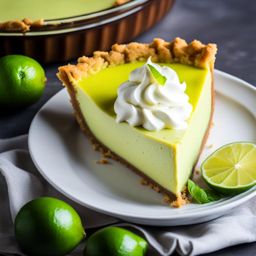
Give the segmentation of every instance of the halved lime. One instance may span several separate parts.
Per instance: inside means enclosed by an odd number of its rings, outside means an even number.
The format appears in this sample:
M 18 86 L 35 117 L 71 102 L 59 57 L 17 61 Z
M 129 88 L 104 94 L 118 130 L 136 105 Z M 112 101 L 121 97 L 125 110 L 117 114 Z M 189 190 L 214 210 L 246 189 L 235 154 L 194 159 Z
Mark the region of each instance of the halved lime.
M 256 144 L 244 142 L 237 142 L 226 145 L 222 147 L 217 150 L 205 160 L 201 166 L 202 175 L 207 184 L 214 189 L 224 194 L 230 195 L 234 195 L 242 192 L 256 185 Z

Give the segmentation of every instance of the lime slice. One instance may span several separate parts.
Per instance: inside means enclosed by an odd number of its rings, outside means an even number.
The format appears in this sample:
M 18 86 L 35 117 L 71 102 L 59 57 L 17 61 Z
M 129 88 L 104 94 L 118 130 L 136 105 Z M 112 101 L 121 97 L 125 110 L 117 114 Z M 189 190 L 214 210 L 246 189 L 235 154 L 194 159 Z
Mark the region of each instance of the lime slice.
M 250 188 L 256 184 L 256 144 L 250 143 L 234 143 L 226 145 L 217 150 L 205 160 L 201 166 L 202 175 L 207 184 L 214 189 L 224 194 L 230 195 L 234 195 L 242 192 Z

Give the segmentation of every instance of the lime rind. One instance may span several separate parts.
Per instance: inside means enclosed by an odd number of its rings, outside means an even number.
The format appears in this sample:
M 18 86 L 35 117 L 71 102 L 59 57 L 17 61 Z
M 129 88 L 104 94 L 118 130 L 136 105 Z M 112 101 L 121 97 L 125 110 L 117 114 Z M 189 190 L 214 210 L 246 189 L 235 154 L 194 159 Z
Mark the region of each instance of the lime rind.
M 167 78 L 158 71 L 157 68 L 154 67 L 153 65 L 154 65 L 151 61 L 151 60 L 150 58 L 147 62 L 147 66 L 154 79 L 162 86 L 164 86 L 167 80 Z
M 231 194 L 237 194 L 242 192 L 256 185 L 256 160 L 256 146 L 254 143 L 246 142 L 235 142 L 223 146 L 214 152 L 202 163 L 201 168 L 202 177 L 209 186 L 219 192 L 230 195 Z M 235 163 L 241 164 L 240 170 L 235 169 Z M 218 160 L 224 165 L 223 168 L 218 163 L 214 163 L 214 159 Z M 212 163 L 216 165 L 212 168 L 210 168 Z M 218 174 L 218 170 L 220 171 Z

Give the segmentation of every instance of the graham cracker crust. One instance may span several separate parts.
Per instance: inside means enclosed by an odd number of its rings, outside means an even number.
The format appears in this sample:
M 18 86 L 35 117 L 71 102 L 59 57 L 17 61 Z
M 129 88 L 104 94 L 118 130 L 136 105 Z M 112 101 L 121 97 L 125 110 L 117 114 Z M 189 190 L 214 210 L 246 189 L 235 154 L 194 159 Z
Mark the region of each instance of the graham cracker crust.
M 26 18 L 22 20 L 13 20 L 0 23 L 0 31 L 11 32 L 20 32 L 24 33 L 30 31 L 31 28 L 39 28 L 44 26 L 45 24 L 45 23 L 44 19 L 40 19 L 33 21 L 30 19 Z
M 189 202 L 186 187 L 180 194 L 176 195 L 167 190 L 122 158 L 110 150 L 97 139 L 89 128 L 82 114 L 79 103 L 76 99 L 76 95 L 75 82 L 79 81 L 81 78 L 86 76 L 91 73 L 88 69 L 83 76 L 83 71 L 88 68 L 92 68 L 92 73 L 96 73 L 110 65 L 113 60 L 109 60 L 108 64 L 102 65 L 107 59 L 107 53 L 104 52 L 104 61 L 101 53 L 97 52 L 95 56 L 91 58 L 85 57 L 79 58 L 80 61 L 77 66 L 69 65 L 59 68 L 59 72 L 57 75 L 66 87 L 70 96 L 70 99 L 73 106 L 76 119 L 81 129 L 89 138 L 95 150 L 97 150 L 101 152 L 103 156 L 113 159 L 121 163 L 143 178 L 142 185 L 147 185 L 157 192 L 164 194 L 164 201 L 174 207 L 180 207 Z M 211 44 L 207 46 L 198 41 L 193 41 L 190 45 L 186 46 L 186 42 L 181 39 L 176 39 L 172 42 L 176 42 L 180 40 L 183 46 L 182 52 L 187 54 L 184 60 L 184 54 L 182 54 L 180 63 L 186 64 L 202 68 L 207 68 L 211 70 L 212 84 L 212 106 L 210 118 L 207 129 L 206 131 L 201 145 L 199 157 L 206 143 L 212 123 L 214 108 L 214 88 L 213 71 L 215 56 L 217 50 L 216 45 Z M 144 55 L 140 48 L 139 59 L 142 60 L 141 54 L 144 58 L 144 59 L 148 57 L 148 52 Z M 160 39 L 158 43 L 154 41 L 158 48 L 160 43 L 168 47 L 167 43 Z M 179 59 L 170 59 L 169 62 L 179 62 Z M 191 52 L 191 46 L 193 49 L 193 45 L 197 49 Z M 99 60 L 100 67 L 97 66 L 97 60 Z M 208 53 L 202 58 L 204 52 Z M 133 48 L 130 52 L 134 55 Z M 135 47 L 135 51 L 137 55 L 136 50 L 139 48 Z M 116 61 L 114 65 L 119 65 Z M 109 57 L 114 55 L 110 53 Z M 196 51 L 197 55 L 195 57 L 195 51 Z M 193 60 L 189 58 L 193 56 Z M 199 45 L 201 50 L 198 50 Z M 125 47 L 123 44 L 121 48 Z M 127 62 L 131 62 L 129 59 Z M 121 62 L 122 65 L 123 60 Z

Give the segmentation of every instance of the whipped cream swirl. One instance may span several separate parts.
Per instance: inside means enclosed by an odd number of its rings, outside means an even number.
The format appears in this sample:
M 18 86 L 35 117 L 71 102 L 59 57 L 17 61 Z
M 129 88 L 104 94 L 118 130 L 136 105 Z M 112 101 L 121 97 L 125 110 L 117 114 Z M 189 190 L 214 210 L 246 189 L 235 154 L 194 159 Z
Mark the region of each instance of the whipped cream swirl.
M 129 80 L 120 85 L 117 98 L 114 104 L 114 108 L 116 115 L 116 121 L 121 122 L 126 121 L 132 126 L 142 126 L 146 129 L 152 131 L 160 130 L 165 128 L 180 129 L 187 129 L 187 121 L 191 113 L 192 109 L 188 96 L 185 92 L 186 88 L 186 82 L 180 83 L 177 73 L 172 69 L 166 66 L 162 66 L 152 63 L 149 57 L 146 64 L 141 67 L 136 69 L 130 73 Z M 165 77 L 165 81 L 162 86 L 155 78 L 150 69 L 148 63 L 162 75 Z

